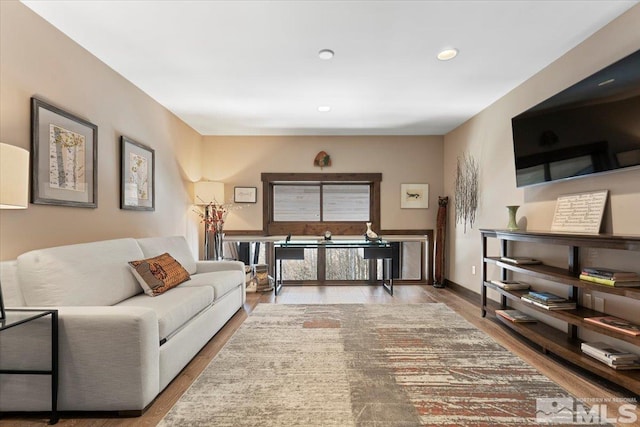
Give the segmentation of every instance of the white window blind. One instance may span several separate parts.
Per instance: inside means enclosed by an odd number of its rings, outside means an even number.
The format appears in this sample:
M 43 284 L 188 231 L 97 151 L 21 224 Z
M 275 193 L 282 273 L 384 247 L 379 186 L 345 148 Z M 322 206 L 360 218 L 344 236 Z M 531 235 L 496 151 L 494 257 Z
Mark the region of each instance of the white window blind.
M 368 221 L 370 218 L 369 210 L 370 204 L 370 186 L 365 184 L 349 184 L 347 185 L 323 185 L 323 221 Z
M 320 221 L 320 185 L 275 185 L 273 188 L 273 196 L 274 200 L 273 207 L 273 221 Z
M 273 220 L 277 222 L 302 222 L 339 221 L 370 221 L 370 195 L 371 187 L 367 184 L 319 184 L 315 185 L 283 184 L 273 185 Z M 322 210 L 319 208 L 322 200 Z

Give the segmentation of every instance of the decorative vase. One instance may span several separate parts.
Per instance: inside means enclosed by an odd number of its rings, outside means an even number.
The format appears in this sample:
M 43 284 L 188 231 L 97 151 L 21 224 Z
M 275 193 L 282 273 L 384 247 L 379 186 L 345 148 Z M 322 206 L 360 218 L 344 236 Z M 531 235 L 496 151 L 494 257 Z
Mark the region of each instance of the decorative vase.
M 507 229 L 511 231 L 518 230 L 518 226 L 516 220 L 516 213 L 519 207 L 518 205 L 514 205 L 510 206 L 506 206 L 508 210 L 509 214 L 509 222 L 507 226 Z
M 213 234 L 213 260 L 223 260 L 223 252 L 224 234 L 221 227 L 214 229 Z

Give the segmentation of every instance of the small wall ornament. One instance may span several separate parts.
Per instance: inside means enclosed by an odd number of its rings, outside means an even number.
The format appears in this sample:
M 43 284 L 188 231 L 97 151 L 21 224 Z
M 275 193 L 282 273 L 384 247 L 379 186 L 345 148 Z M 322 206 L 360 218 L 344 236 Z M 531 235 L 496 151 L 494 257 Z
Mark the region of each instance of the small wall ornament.
M 315 157 L 314 162 L 314 166 L 317 166 L 321 168 L 331 166 L 331 159 L 329 155 L 324 151 L 320 151 Z

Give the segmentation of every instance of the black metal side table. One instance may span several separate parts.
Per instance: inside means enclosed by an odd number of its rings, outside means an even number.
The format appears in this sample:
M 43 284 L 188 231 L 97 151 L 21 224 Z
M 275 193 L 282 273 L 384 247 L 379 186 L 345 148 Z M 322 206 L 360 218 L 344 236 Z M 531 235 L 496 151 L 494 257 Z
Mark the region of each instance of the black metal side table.
M 56 424 L 59 419 L 57 408 L 58 380 L 58 310 L 22 309 L 5 309 L 5 319 L 0 320 L 0 332 L 11 328 L 16 327 L 46 316 L 51 316 L 51 370 L 30 370 L 0 369 L 0 374 L 42 375 L 51 375 L 51 415 L 49 424 Z

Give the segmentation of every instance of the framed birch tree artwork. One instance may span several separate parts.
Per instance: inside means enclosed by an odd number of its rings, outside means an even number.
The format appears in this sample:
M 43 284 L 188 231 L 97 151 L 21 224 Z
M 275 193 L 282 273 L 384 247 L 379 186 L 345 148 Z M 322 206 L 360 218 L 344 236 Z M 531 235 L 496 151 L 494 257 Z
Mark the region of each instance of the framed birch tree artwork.
M 120 208 L 130 210 L 153 211 L 155 208 L 155 151 L 151 148 L 137 142 L 125 136 L 121 136 L 121 201 Z
M 32 155 L 31 182 L 31 203 L 39 204 L 97 208 L 97 126 L 81 118 L 37 98 L 31 98 L 31 151 Z

